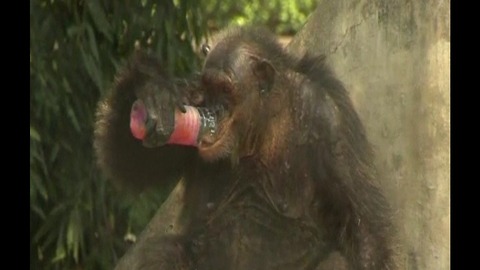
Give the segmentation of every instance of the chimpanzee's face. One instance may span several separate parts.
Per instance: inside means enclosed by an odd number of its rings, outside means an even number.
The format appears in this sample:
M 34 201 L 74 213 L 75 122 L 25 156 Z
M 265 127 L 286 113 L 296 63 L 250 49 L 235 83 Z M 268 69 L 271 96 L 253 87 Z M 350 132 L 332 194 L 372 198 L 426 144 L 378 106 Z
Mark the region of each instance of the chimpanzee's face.
M 204 52 L 208 52 L 202 72 L 201 86 L 204 96 L 203 105 L 216 111 L 219 118 L 217 131 L 213 134 L 206 134 L 201 139 L 199 146 L 199 153 L 205 160 L 216 160 L 234 154 L 239 154 L 236 149 L 251 149 L 256 140 L 257 134 L 261 133 L 260 129 L 264 124 L 262 119 L 268 109 L 268 104 L 265 100 L 273 75 L 273 70 L 269 63 L 256 56 L 254 49 L 242 43 L 231 40 L 224 40 L 219 42 L 210 49 L 204 46 Z

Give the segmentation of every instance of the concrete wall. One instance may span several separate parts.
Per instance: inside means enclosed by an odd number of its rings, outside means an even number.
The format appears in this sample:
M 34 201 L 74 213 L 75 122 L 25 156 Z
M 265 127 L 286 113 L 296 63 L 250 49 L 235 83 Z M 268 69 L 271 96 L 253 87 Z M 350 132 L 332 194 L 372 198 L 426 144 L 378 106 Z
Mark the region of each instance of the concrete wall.
M 378 168 L 395 210 L 401 244 L 400 251 L 400 262 L 404 269 L 450 269 L 450 58 L 450 2 L 439 0 L 416 1 L 412 0 L 327 0 L 319 2 L 317 9 L 311 16 L 307 24 L 288 46 L 289 50 L 300 55 L 306 51 L 316 54 L 325 53 L 331 66 L 350 92 L 354 103 L 367 129 L 368 135 L 376 150 Z

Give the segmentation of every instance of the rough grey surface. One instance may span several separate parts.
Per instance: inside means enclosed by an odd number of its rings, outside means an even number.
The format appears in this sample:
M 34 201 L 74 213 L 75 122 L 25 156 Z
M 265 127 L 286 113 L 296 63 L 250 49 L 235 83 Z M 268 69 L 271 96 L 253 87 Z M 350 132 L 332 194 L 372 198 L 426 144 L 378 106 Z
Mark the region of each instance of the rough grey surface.
M 319 1 L 317 9 L 303 29 L 287 47 L 290 51 L 300 55 L 306 52 L 327 55 L 329 63 L 350 92 L 354 103 L 367 129 L 367 133 L 376 150 L 378 169 L 395 211 L 400 237 L 399 259 L 403 269 L 450 269 L 450 69 L 450 2 L 439 0 L 416 1 L 410 0 L 392 0 L 362 1 L 336 0 L 332 1 Z

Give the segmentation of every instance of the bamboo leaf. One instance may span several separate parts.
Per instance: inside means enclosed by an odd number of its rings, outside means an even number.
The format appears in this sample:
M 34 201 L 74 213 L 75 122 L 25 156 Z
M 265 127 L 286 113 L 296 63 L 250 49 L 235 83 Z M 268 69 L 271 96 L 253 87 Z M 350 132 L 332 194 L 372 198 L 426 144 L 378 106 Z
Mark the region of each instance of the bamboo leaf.
M 72 212 L 70 216 L 68 225 L 67 226 L 67 248 L 69 253 L 72 254 L 75 261 L 78 262 L 79 258 L 79 250 L 81 235 L 81 220 L 79 217 L 79 213 L 77 208 L 72 211 Z
M 41 138 L 39 134 L 35 128 L 31 126 L 30 127 L 30 138 L 36 141 L 41 142 Z
M 85 53 L 84 49 L 80 49 L 80 53 L 87 72 L 90 77 L 99 89 L 103 89 L 103 85 L 102 80 L 100 76 L 100 72 L 97 66 L 91 56 Z
M 80 33 L 81 33 L 84 28 L 83 25 L 72 25 L 67 28 L 67 35 L 69 38 L 73 38 L 74 37 Z
M 31 169 L 30 172 L 30 180 L 31 188 L 33 188 L 41 195 L 44 200 L 48 200 L 48 194 L 46 189 L 44 185 L 43 184 L 42 179 L 35 171 Z
M 75 113 L 71 107 L 67 107 L 67 114 L 73 125 L 75 130 L 78 132 L 82 131 L 81 130 L 79 122 L 77 117 Z
M 57 243 L 55 254 L 55 255 L 51 261 L 53 263 L 55 263 L 62 260 L 66 258 L 67 253 L 64 246 L 63 241 L 63 237 L 59 237 L 61 238 L 58 238 Z
M 95 59 L 96 64 L 98 64 L 100 63 L 100 59 L 98 51 L 96 39 L 92 28 L 90 24 L 86 24 L 86 27 L 88 35 L 88 39 L 90 47 L 90 48 Z
M 58 221 L 58 216 L 56 215 L 61 215 L 61 214 L 65 209 L 65 204 L 61 204 L 56 207 L 48 214 L 46 219 L 45 221 L 36 232 L 33 238 L 32 237 L 33 242 L 39 242 L 41 238 L 43 238 L 48 232 L 53 231 L 57 231 L 52 229 L 54 228 L 62 227 L 64 226 L 59 226 Z
M 37 206 L 35 205 L 31 205 L 31 210 L 35 213 L 43 220 L 47 219 L 46 218 L 45 214 L 42 209 L 41 209 Z
M 49 160 L 50 163 L 52 163 L 56 161 L 60 148 L 60 145 L 59 144 L 55 144 L 52 149 Z
M 110 32 L 111 27 L 106 17 L 105 13 L 98 0 L 88 0 L 90 1 L 86 1 L 88 8 L 88 10 L 90 14 L 92 19 L 99 31 L 103 33 L 107 40 L 111 42 L 112 38 L 111 31 Z
M 64 76 L 62 79 L 62 83 L 67 94 L 68 93 L 70 94 L 73 93 L 72 89 L 68 81 Z

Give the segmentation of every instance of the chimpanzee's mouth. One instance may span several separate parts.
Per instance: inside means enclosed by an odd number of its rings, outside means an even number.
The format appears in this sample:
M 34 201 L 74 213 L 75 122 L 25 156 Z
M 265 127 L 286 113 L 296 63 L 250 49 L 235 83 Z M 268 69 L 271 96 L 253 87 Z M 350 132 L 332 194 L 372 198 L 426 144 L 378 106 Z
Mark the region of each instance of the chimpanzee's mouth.
M 231 108 L 227 102 L 221 104 L 218 103 L 210 106 L 205 107 L 214 115 L 212 123 L 214 124 L 211 127 L 210 132 L 204 132 L 201 137 L 198 146 L 201 155 L 206 159 L 212 160 L 217 158 L 220 153 L 230 147 L 228 145 L 230 141 L 231 127 L 233 121 Z
M 216 119 L 215 129 L 211 132 L 204 132 L 198 141 L 198 150 L 203 159 L 212 161 L 226 156 L 232 149 L 232 143 L 234 142 L 235 132 L 233 128 L 236 117 L 236 99 L 238 98 L 235 94 L 235 86 L 232 82 L 232 76 L 223 71 L 207 69 L 203 71 L 202 80 L 202 86 L 204 90 L 203 94 L 203 104 L 199 105 L 212 111 Z
M 217 121 L 220 120 L 225 117 L 228 113 L 228 108 L 227 104 L 219 104 L 212 106 L 208 107 L 209 109 L 210 110 L 215 114 Z
M 226 104 L 218 104 L 206 107 L 199 109 L 199 113 L 202 114 L 204 128 L 201 128 L 205 131 L 201 135 L 199 143 L 199 147 L 206 147 L 211 145 L 215 143 L 221 136 L 223 128 L 223 122 L 228 118 L 229 114 Z

